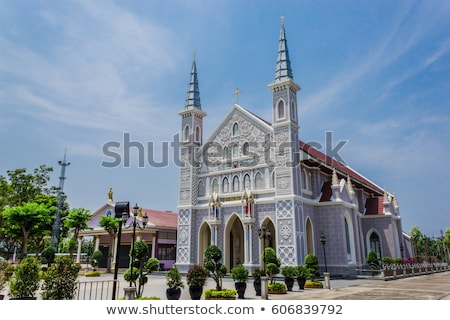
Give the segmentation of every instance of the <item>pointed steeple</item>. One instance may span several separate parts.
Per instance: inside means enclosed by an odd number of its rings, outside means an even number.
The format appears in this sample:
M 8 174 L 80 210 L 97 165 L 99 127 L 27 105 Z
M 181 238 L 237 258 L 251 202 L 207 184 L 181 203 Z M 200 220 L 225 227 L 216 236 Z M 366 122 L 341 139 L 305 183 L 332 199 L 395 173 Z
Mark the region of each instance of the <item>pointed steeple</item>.
M 275 76 L 274 81 L 279 81 L 283 80 L 287 78 L 293 79 L 293 75 L 290 61 L 287 43 L 285 32 L 284 23 L 284 17 L 281 17 L 282 21 L 281 23 L 279 43 L 277 60 L 276 65 Z
M 191 70 L 190 79 L 188 87 L 187 95 L 184 109 L 187 109 L 196 108 L 201 110 L 201 106 L 199 88 L 197 72 L 195 56 L 196 54 L 194 51 L 194 57 Z

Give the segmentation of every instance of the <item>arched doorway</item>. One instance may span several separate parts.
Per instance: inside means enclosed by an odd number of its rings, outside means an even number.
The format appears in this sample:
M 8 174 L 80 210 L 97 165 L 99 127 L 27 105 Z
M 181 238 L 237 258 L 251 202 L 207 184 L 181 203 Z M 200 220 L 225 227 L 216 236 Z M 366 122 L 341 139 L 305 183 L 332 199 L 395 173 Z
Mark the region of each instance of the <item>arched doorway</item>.
M 201 265 L 203 265 L 204 258 L 204 253 L 207 248 L 211 243 L 211 230 L 209 225 L 205 222 L 200 226 L 199 232 L 198 259 L 197 263 Z
M 266 239 L 261 239 L 260 237 L 260 244 L 259 257 L 258 262 L 259 260 L 261 264 L 261 259 L 264 248 L 268 248 L 269 247 L 273 248 L 276 253 L 276 233 L 274 224 L 270 218 L 266 217 L 263 221 L 260 227 L 260 230 L 264 226 L 266 230 L 266 234 L 269 235 Z
M 308 218 L 307 217 L 306 226 L 306 244 L 307 254 L 314 254 L 314 243 L 313 238 L 314 240 L 313 233 L 313 228 L 311 220 Z
M 225 231 L 225 247 L 224 258 L 225 264 L 228 270 L 230 270 L 239 264 L 243 264 L 245 260 L 244 253 L 244 229 L 240 219 L 237 214 L 233 214 L 229 219 L 226 226 Z
M 372 250 L 376 252 L 377 256 L 377 257 L 381 262 L 382 256 L 381 245 L 381 241 L 379 236 L 377 232 L 375 230 L 371 230 L 368 234 L 367 240 L 368 246 L 368 251 Z

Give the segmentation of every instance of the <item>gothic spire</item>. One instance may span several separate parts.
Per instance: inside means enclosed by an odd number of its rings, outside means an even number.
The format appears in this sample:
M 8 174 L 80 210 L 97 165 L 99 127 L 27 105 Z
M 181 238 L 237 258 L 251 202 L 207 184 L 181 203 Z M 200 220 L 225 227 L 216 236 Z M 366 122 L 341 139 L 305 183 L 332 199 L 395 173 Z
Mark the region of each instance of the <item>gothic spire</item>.
M 196 108 L 201 110 L 201 106 L 199 89 L 197 72 L 195 56 L 196 54 L 194 51 L 194 57 L 191 70 L 190 79 L 188 87 L 187 95 L 184 109 L 187 109 Z
M 283 80 L 287 78 L 293 79 L 293 75 L 290 61 L 285 32 L 284 23 L 284 17 L 281 17 L 282 21 L 281 23 L 279 43 L 277 60 L 276 65 L 275 76 L 274 81 L 279 81 Z

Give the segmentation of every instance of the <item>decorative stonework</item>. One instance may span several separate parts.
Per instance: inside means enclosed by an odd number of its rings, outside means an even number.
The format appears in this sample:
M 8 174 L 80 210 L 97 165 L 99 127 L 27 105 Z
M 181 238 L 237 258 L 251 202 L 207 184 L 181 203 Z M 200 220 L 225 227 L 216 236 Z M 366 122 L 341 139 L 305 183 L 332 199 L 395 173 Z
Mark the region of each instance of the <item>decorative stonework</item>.
M 281 227 L 280 228 L 280 236 L 285 240 L 289 239 L 291 237 L 292 233 L 292 232 L 291 228 L 287 225 L 285 224 L 283 225 L 282 226 L 280 222 Z
M 292 246 L 279 246 L 278 249 L 278 255 L 283 265 L 294 265 L 296 264 L 295 257 L 295 248 Z
M 287 200 L 277 201 L 277 218 L 291 218 L 293 217 L 292 202 L 293 201 Z
M 189 249 L 186 247 L 178 247 L 177 258 L 177 262 L 180 263 L 188 263 L 189 261 L 188 256 L 189 258 Z

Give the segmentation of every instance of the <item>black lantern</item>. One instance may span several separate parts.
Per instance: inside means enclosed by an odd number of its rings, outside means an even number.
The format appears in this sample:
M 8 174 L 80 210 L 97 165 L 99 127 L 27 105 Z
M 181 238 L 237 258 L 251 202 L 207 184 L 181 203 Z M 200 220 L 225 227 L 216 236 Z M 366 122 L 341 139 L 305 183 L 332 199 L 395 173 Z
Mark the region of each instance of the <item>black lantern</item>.
M 321 233 L 320 238 L 320 242 L 322 243 L 324 255 L 325 271 L 326 272 L 328 272 L 327 268 L 326 253 L 325 249 L 326 239 L 326 235 L 325 237 L 324 233 Z

